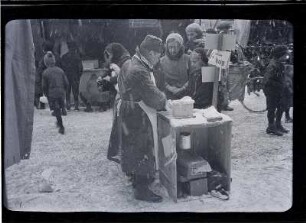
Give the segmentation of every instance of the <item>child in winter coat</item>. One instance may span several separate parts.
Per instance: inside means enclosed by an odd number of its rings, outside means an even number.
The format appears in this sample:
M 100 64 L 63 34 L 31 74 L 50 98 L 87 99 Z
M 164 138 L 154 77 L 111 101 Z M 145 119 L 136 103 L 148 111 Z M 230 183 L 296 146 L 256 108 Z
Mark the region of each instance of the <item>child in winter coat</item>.
M 208 62 L 208 58 L 207 57 L 204 49 L 200 47 L 195 49 L 191 52 L 190 58 L 191 64 L 191 71 L 189 76 L 188 87 L 187 86 L 188 95 L 195 101 L 194 106 L 196 108 L 203 109 L 201 108 L 206 108 L 212 105 L 213 86 L 213 82 L 202 83 L 202 76 L 201 67 L 206 66 L 207 66 Z
M 202 28 L 199 24 L 195 23 L 193 23 L 189 25 L 185 29 L 188 41 L 186 43 L 186 53 L 189 54 L 196 48 L 200 47 L 204 48 L 205 45 L 205 41 L 203 33 L 204 33 L 203 29 Z
M 286 88 L 285 77 L 285 67 L 282 62 L 286 60 L 287 50 L 286 46 L 277 46 L 272 53 L 272 58 L 267 68 L 264 77 L 264 91 L 266 98 L 267 108 L 268 112 L 267 115 L 269 123 L 267 130 L 266 128 L 266 133 L 276 135 L 281 137 L 284 133 L 288 133 L 290 131 L 283 127 L 281 123 L 282 115 L 285 110 L 287 106 Z
M 49 101 L 49 103 L 50 109 L 54 111 L 54 114 L 57 120 L 57 127 L 59 127 L 59 132 L 60 134 L 64 134 L 64 128 L 62 119 L 61 114 L 61 109 L 64 105 L 65 92 L 66 92 L 68 85 L 68 81 L 66 76 L 63 70 L 55 65 L 55 56 L 49 51 L 44 57 L 44 62 L 47 68 L 45 70 L 42 75 L 42 86 L 44 94 L 46 95 Z

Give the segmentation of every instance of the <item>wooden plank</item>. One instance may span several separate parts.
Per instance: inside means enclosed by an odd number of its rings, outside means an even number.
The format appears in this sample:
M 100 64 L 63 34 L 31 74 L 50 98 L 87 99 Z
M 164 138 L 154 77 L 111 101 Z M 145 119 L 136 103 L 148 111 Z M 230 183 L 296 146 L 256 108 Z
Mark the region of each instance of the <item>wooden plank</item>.
M 231 140 L 232 134 L 231 132 L 232 122 L 227 122 L 222 125 L 214 127 L 209 128 L 208 132 L 209 148 L 208 160 L 211 165 L 212 168 L 218 171 L 226 174 L 229 178 L 227 184 L 226 186 L 225 184 L 225 189 L 229 191 L 230 189 L 231 167 Z
M 212 105 L 216 108 L 217 108 L 218 98 L 218 92 L 219 78 L 221 74 L 221 71 L 223 71 L 219 68 L 217 68 L 216 71 L 215 80 L 214 78 L 213 92 Z

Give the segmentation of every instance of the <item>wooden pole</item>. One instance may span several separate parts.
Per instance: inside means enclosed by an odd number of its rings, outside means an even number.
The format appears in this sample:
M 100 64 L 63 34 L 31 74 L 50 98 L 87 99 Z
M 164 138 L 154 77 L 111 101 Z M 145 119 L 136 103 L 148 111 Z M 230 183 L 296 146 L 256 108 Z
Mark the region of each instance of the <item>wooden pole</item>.
M 221 68 L 217 67 L 215 76 L 214 80 L 213 89 L 213 94 L 212 105 L 216 108 L 217 108 L 218 98 L 218 92 L 219 78 L 221 74 L 222 70 Z

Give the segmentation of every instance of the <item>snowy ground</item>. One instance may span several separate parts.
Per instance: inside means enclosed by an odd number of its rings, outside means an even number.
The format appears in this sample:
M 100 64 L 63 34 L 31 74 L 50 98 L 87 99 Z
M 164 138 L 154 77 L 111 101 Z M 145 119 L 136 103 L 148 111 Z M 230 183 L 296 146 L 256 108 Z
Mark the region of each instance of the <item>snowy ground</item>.
M 49 110 L 35 110 L 33 139 L 31 156 L 29 160 L 23 160 L 19 164 L 9 167 L 6 171 L 9 208 L 13 210 L 65 212 L 74 211 L 131 212 L 147 211 L 178 212 L 263 212 L 286 211 L 291 207 L 292 199 L 292 132 L 282 137 L 268 135 L 264 132 L 267 124 L 266 114 L 259 114 L 251 113 L 244 109 L 238 101 L 234 101 L 230 103 L 235 110 L 231 112 L 225 112 L 233 119 L 232 158 L 232 182 L 230 200 L 222 201 L 207 195 L 199 197 L 188 197 L 175 203 L 165 195 L 163 203 L 155 204 L 134 200 L 132 186 L 122 174 L 118 165 L 106 159 L 106 154 L 112 119 L 112 111 L 87 113 L 71 111 L 64 119 L 67 134 L 63 135 L 58 134 L 55 124 L 55 118 L 51 116 Z M 254 96 L 246 96 L 246 103 L 260 104 L 264 103 L 263 96 L 259 97 Z M 46 182 L 52 186 L 53 192 L 49 193 L 38 192 Z M 284 124 L 286 128 L 292 129 L 292 124 Z

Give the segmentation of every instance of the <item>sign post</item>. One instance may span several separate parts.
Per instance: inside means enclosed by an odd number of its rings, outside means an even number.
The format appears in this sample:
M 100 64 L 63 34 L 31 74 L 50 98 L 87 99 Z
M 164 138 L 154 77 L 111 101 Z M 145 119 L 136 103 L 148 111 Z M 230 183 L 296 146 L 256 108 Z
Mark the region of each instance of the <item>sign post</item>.
M 207 49 L 212 50 L 208 63 L 216 67 L 215 76 L 213 80 L 214 84 L 213 90 L 213 94 L 212 105 L 217 108 L 218 98 L 218 83 L 221 79 L 222 71 L 223 69 L 227 69 L 229 65 L 230 55 L 231 54 L 230 50 L 234 50 L 235 49 L 236 39 L 236 35 L 232 34 L 206 34 L 206 40 L 205 49 Z M 205 72 L 202 68 L 202 82 L 204 80 L 203 76 L 205 75 Z
M 227 68 L 229 65 L 230 56 L 230 52 L 229 51 L 225 51 L 213 50 L 211 54 L 210 58 L 208 62 L 211 66 L 212 65 L 216 66 L 217 69 L 216 69 L 214 81 L 212 105 L 215 107 L 217 107 L 218 99 L 218 83 L 221 79 L 222 71 L 222 69 L 227 69 Z

